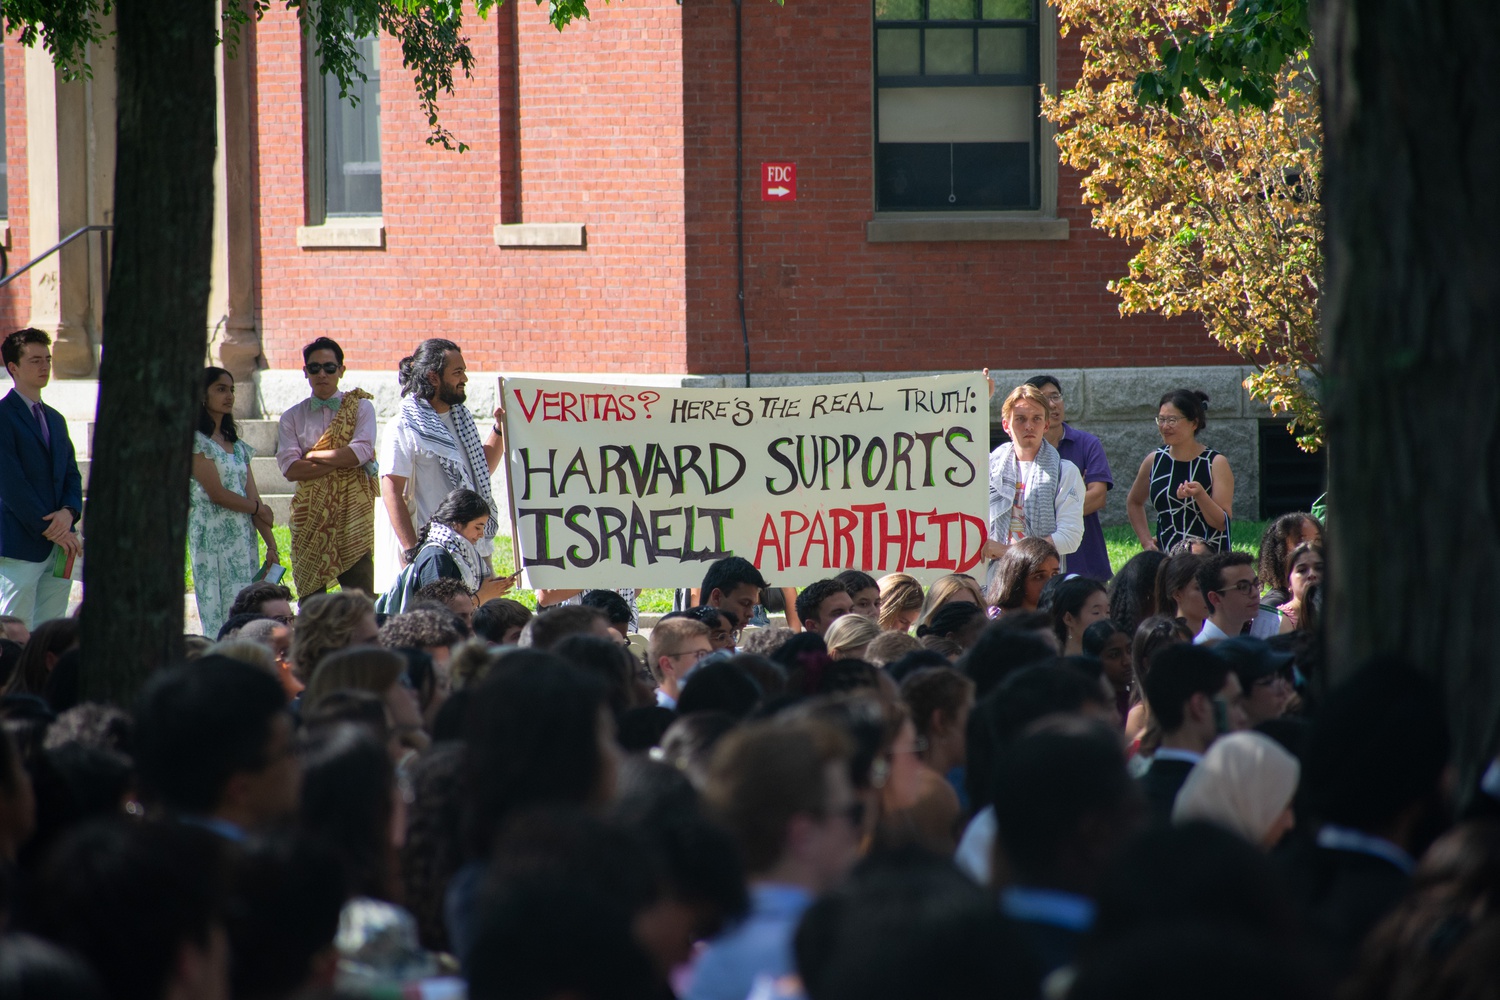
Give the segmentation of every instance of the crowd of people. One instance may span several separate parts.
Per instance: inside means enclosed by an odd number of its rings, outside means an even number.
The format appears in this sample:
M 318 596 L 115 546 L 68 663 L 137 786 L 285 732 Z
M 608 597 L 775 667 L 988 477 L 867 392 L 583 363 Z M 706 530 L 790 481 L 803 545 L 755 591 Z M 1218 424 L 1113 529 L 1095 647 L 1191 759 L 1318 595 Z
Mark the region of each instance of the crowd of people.
M 218 627 L 188 640 L 186 662 L 155 673 L 129 708 L 79 701 L 78 625 L 38 586 L 0 618 L 0 996 L 64 1000 L 274 1000 L 316 997 L 749 999 L 1339 997 L 1345 1000 L 1478 1000 L 1500 983 L 1500 762 L 1465 787 L 1455 781 L 1441 691 L 1411 664 L 1376 660 L 1334 686 L 1323 663 L 1321 523 L 1305 513 L 1271 522 L 1255 555 L 1229 549 L 1234 484 L 1226 462 L 1196 442 L 1208 402 L 1198 393 L 1167 393 L 1157 415 L 1164 446 L 1144 461 L 1131 492 L 1132 521 L 1151 544 L 1114 573 L 1088 556 L 1108 480 L 1084 434 L 1064 424 L 1060 385 L 1043 375 L 1005 397 L 1006 443 L 991 457 L 991 563 L 983 577 L 843 574 L 788 591 L 735 555 L 713 562 L 673 612 L 644 630 L 630 591 L 549 592 L 533 612 L 488 567 L 495 512 L 483 469 L 504 443 L 465 424 L 458 348 L 421 348 L 405 363 L 411 454 L 375 468 L 368 399 L 335 393 L 343 352 L 318 340 L 306 357 L 315 406 L 282 422 L 282 469 L 317 492 L 293 510 L 294 591 L 268 579 L 225 585 L 267 520 L 232 429 L 232 379 L 206 374 L 193 497 L 240 519 L 202 534 L 193 561 Z M 57 427 L 20 392 L 36 341 L 5 341 L 20 403 L 3 403 L 68 490 Z M 5 475 L 0 548 L 11 561 L 11 525 L 46 512 L 46 543 L 63 549 L 78 513 L 38 486 L 28 508 Z M 377 529 L 398 542 L 391 579 L 376 591 Z M 386 523 L 346 523 L 382 498 Z M 1142 496 L 1158 511 L 1155 534 L 1135 515 Z M 8 602 L 23 575 L 0 560 Z

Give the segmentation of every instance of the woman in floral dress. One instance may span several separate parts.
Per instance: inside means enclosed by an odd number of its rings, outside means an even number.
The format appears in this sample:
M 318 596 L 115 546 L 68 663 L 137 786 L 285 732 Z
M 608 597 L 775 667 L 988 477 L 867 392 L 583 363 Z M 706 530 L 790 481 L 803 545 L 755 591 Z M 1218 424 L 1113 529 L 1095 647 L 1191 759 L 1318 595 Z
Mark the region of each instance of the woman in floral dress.
M 256 531 L 266 540 L 268 562 L 281 562 L 272 530 L 273 516 L 269 507 L 261 502 L 250 466 L 255 451 L 237 437 L 233 421 L 234 383 L 232 375 L 220 367 L 205 368 L 198 430 L 195 434 L 188 532 L 196 598 L 204 635 L 215 639 L 238 592 L 252 581 L 259 568 Z

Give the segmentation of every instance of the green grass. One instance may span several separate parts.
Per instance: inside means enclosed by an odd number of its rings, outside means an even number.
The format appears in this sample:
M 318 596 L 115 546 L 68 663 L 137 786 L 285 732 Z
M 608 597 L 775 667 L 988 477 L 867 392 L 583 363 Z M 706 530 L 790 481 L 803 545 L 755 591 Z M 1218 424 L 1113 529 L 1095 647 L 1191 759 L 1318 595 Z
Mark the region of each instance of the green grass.
M 1106 527 L 1103 531 L 1112 568 L 1116 573 L 1132 557 L 1140 552 L 1141 548 L 1132 528 L 1128 524 Z M 1258 553 L 1260 539 L 1268 523 L 1264 521 L 1235 521 L 1232 526 L 1231 546 L 1233 550 L 1249 552 L 1253 555 Z
M 1106 546 L 1112 567 L 1116 572 L 1141 549 L 1132 529 L 1127 524 L 1104 528 Z M 1255 553 L 1267 522 L 1240 521 L 1233 525 L 1232 549 Z M 638 609 L 644 613 L 665 613 L 671 610 L 674 592 L 668 588 L 642 590 L 638 598 Z M 498 536 L 495 541 L 494 563 L 497 575 L 507 575 L 515 569 L 510 536 Z M 283 582 L 294 589 L 291 570 L 289 526 L 278 525 L 273 528 L 282 562 L 287 568 L 287 574 Z M 509 595 L 532 609 L 537 605 L 534 591 L 517 589 Z M 185 589 L 190 592 L 193 587 L 191 559 L 186 561 Z M 263 540 L 259 544 L 261 560 L 265 559 L 265 546 Z

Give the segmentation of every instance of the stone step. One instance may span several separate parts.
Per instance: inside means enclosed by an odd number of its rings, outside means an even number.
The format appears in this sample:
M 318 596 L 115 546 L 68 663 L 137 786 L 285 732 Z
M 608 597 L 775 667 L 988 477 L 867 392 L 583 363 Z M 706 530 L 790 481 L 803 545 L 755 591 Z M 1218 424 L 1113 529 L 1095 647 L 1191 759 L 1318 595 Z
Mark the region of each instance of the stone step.
M 285 494 L 289 495 L 295 492 L 295 486 L 283 476 L 274 458 L 263 458 L 257 457 L 252 459 L 251 468 L 258 490 L 262 496 Z M 78 464 L 85 491 L 87 491 L 91 465 L 91 459 L 79 459 Z
M 236 425 L 237 436 L 243 440 L 261 457 L 274 457 L 278 444 L 279 420 L 237 420 Z M 92 453 L 92 444 L 96 425 L 93 421 L 77 422 L 69 420 L 69 433 L 79 458 L 89 457 Z

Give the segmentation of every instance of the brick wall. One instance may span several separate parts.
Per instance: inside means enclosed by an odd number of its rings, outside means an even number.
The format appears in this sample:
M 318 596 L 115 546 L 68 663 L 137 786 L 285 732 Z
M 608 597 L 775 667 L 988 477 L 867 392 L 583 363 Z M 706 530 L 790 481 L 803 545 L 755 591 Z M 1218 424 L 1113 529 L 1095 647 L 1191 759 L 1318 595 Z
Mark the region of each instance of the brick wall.
M 744 158 L 747 309 L 754 371 L 937 370 L 986 364 L 998 367 L 1116 367 L 1226 363 L 1231 359 L 1211 343 L 1197 320 L 1123 319 L 1105 281 L 1124 272 L 1130 248 L 1090 229 L 1076 173 L 1062 168 L 1057 205 L 1071 225 L 1067 241 L 908 243 L 868 243 L 864 228 L 874 214 L 872 12 L 869 0 L 833 0 L 827 4 L 744 5 Z M 734 9 L 730 0 L 689 0 L 683 8 L 686 91 L 689 372 L 742 372 L 743 357 L 736 299 L 734 225 Z M 759 163 L 796 161 L 798 194 L 794 204 L 760 201 Z M 1058 42 L 1059 82 L 1076 80 L 1082 60 L 1073 38 Z
M 301 44 L 294 16 L 275 8 L 261 23 L 258 36 L 259 314 L 268 361 L 275 368 L 296 367 L 300 345 L 320 333 L 336 337 L 359 368 L 390 367 L 423 336 L 446 336 L 465 346 L 470 367 L 538 370 L 681 370 L 686 361 L 682 250 L 681 28 L 675 3 L 598 6 L 593 19 L 557 33 L 533 5 L 496 11 L 487 22 L 471 16 L 468 29 L 477 63 L 473 80 L 460 81 L 457 95 L 440 103 L 443 123 L 471 149 L 462 155 L 426 145 L 427 127 L 393 41 L 382 39 L 382 191 L 386 244 L 384 250 L 298 249 L 294 230 L 304 222 Z M 493 226 L 499 222 L 582 222 L 588 227 L 585 249 L 501 249 L 494 244 Z M 501 81 L 513 60 L 501 58 L 501 45 L 514 48 L 517 77 Z M 502 122 L 501 109 L 518 102 L 520 119 Z
M 3 137 L 7 155 L 9 243 L 5 247 L 10 273 L 30 260 L 28 192 L 26 155 L 25 60 L 25 50 L 11 38 L 6 38 L 0 46 L 5 77 L 5 133 Z M 7 333 L 27 325 L 30 318 L 30 275 L 24 275 L 0 290 L 0 333 Z

